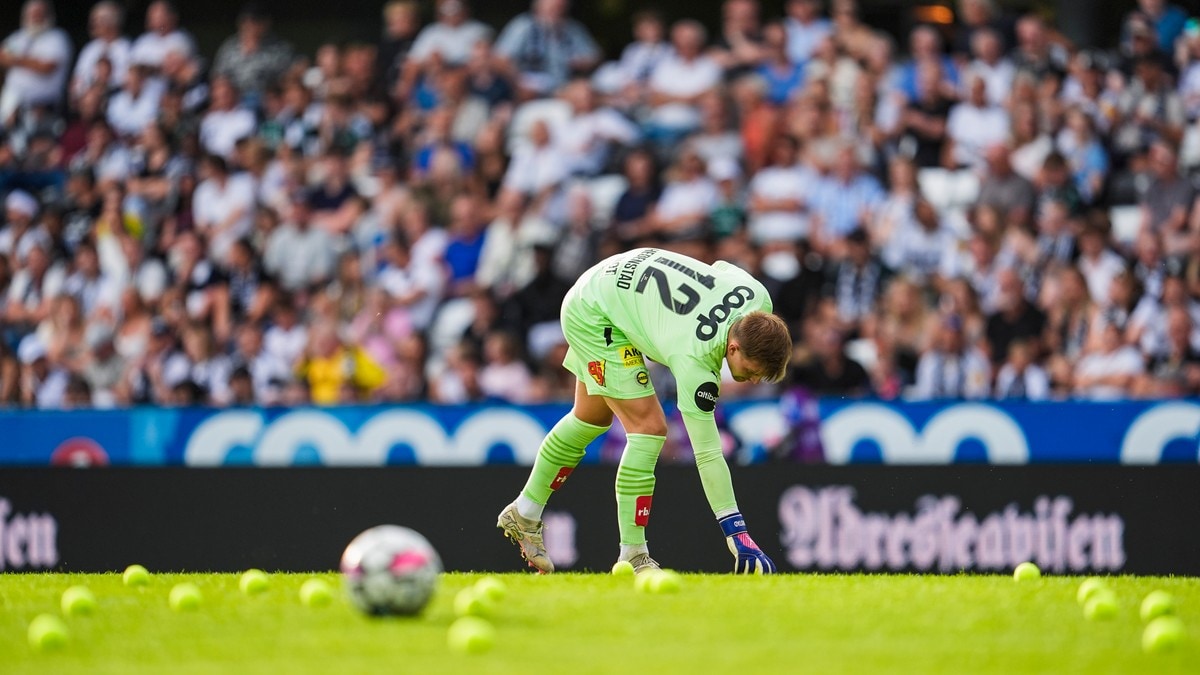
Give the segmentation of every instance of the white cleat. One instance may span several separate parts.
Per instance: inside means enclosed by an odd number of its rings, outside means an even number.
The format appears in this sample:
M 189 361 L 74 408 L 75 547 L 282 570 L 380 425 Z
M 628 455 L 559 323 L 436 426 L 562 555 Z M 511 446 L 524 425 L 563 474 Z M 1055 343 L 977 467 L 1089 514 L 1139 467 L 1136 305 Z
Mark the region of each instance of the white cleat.
M 661 569 L 660 565 L 646 553 L 638 553 L 626 560 L 633 566 L 635 575 L 643 574 L 647 572 L 656 571 Z
M 543 539 L 543 521 L 526 518 L 520 515 L 514 502 L 505 507 L 498 516 L 497 525 L 511 542 L 519 547 L 523 558 L 533 567 L 542 573 L 549 573 L 554 571 L 554 565 L 548 556 Z

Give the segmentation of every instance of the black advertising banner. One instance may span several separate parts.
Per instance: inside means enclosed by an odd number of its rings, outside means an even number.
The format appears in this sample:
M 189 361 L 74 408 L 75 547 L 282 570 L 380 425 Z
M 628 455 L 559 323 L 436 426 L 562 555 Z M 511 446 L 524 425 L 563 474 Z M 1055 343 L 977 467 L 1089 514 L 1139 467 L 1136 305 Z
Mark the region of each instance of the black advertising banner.
M 495 529 L 495 516 L 522 487 L 528 471 L 520 467 L 446 468 L 393 467 L 361 469 L 7 469 L 0 472 L 0 570 L 110 571 L 137 562 L 156 570 L 235 571 L 251 567 L 294 571 L 334 569 L 344 546 L 360 531 L 385 522 L 409 526 L 428 536 L 450 570 L 514 570 L 522 567 L 517 551 Z M 1039 466 L 849 467 L 769 465 L 733 469 L 739 502 L 755 540 L 787 571 L 1007 572 L 1020 561 L 1034 560 L 1048 573 L 1123 573 L 1200 575 L 1200 467 Z M 617 556 L 613 466 L 584 466 L 556 493 L 545 516 L 547 547 L 560 570 L 607 570 Z M 733 564 L 692 467 L 662 467 L 659 472 L 648 533 L 653 555 L 664 565 L 681 570 L 726 571 Z

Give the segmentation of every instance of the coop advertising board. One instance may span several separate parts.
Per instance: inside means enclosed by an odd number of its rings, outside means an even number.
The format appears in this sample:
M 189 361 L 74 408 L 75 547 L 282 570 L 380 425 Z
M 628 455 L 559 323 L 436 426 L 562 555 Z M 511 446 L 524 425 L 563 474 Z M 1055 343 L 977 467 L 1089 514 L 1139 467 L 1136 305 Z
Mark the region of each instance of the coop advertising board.
M 137 466 L 379 466 L 386 465 L 465 466 L 532 463 L 542 437 L 569 408 L 564 405 L 523 406 L 491 405 L 448 406 L 415 405 L 284 409 L 138 409 L 118 411 L 0 411 L 0 465 Z M 934 403 L 887 403 L 868 401 L 798 401 L 785 397 L 780 401 L 733 401 L 717 409 L 732 460 L 740 465 L 782 460 L 835 464 L 887 464 L 891 465 L 1100 463 L 1121 464 L 1197 463 L 1200 438 L 1200 401 L 1015 404 L 964 402 Z M 663 462 L 689 461 L 688 441 L 674 413 Z M 618 433 L 610 433 L 589 448 L 585 463 L 615 461 L 623 444 Z
M 105 470 L 11 468 L 0 471 L 0 566 L 5 570 L 108 571 L 139 561 L 153 570 L 236 571 L 251 568 L 297 571 L 334 569 L 343 548 L 359 531 L 388 522 L 416 528 L 429 538 L 450 570 L 522 570 L 518 552 L 495 529 L 496 515 L 523 485 L 527 471 L 517 466 L 456 468 L 389 467 L 373 468 L 116 468 Z M 790 465 L 736 467 L 733 472 L 740 507 L 756 540 L 784 571 L 836 572 L 1009 573 L 1018 562 L 1033 560 L 1048 574 L 1200 574 L 1200 531 L 1193 524 L 1200 507 L 1200 467 L 1042 466 L 843 467 Z M 613 499 L 614 467 L 598 465 L 579 468 L 554 496 L 545 515 L 545 537 L 551 558 L 563 570 L 607 570 L 616 558 L 618 537 Z M 727 572 L 733 564 L 693 467 L 660 467 L 648 532 L 655 557 L 668 567 L 694 571 Z

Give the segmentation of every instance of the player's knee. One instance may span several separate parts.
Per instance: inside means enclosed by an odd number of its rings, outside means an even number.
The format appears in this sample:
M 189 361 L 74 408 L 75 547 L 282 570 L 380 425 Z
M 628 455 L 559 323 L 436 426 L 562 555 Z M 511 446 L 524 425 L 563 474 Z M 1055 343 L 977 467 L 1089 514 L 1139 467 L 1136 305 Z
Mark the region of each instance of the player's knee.
M 661 417 L 657 418 L 649 417 L 650 418 L 640 419 L 635 422 L 631 422 L 627 429 L 627 433 L 633 433 L 651 436 L 665 437 L 667 434 L 667 425 L 665 419 Z

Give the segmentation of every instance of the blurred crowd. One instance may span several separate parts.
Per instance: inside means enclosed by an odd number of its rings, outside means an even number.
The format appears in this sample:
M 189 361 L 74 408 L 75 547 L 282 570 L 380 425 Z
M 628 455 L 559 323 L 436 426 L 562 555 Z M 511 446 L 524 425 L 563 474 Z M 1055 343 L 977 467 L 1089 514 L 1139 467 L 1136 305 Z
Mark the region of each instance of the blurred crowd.
M 262 6 L 247 4 L 214 54 L 199 54 L 185 16 L 167 0 L 152 1 L 143 17 L 126 17 L 117 1 L 92 6 L 87 44 L 73 45 L 47 0 L 26 0 L 18 29 L 0 45 L 0 406 L 258 405 L 570 400 L 575 382 L 560 365 L 566 347 L 557 320 L 561 299 L 580 272 L 607 255 L 637 246 L 656 246 L 742 265 L 765 282 L 797 342 L 789 381 L 773 386 L 726 384 L 723 397 L 777 395 L 997 399 L 1168 397 L 1196 394 L 1200 385 L 1200 214 L 1194 177 L 1200 173 L 1200 24 L 1163 0 L 1137 0 L 1109 45 L 1074 45 L 1043 15 L 1010 15 L 991 0 L 957 0 L 951 22 L 917 23 L 901 38 L 862 22 L 856 0 L 784 0 L 782 16 L 766 16 L 759 0 L 725 0 L 717 27 L 640 8 L 629 26 L 586 26 L 571 18 L 567 0 L 537 0 L 502 26 L 473 20 L 468 0 L 392 0 L 382 7 L 378 40 L 320 44 L 312 54 L 296 51 Z M 604 54 L 593 37 L 598 29 L 630 36 L 619 54 Z

